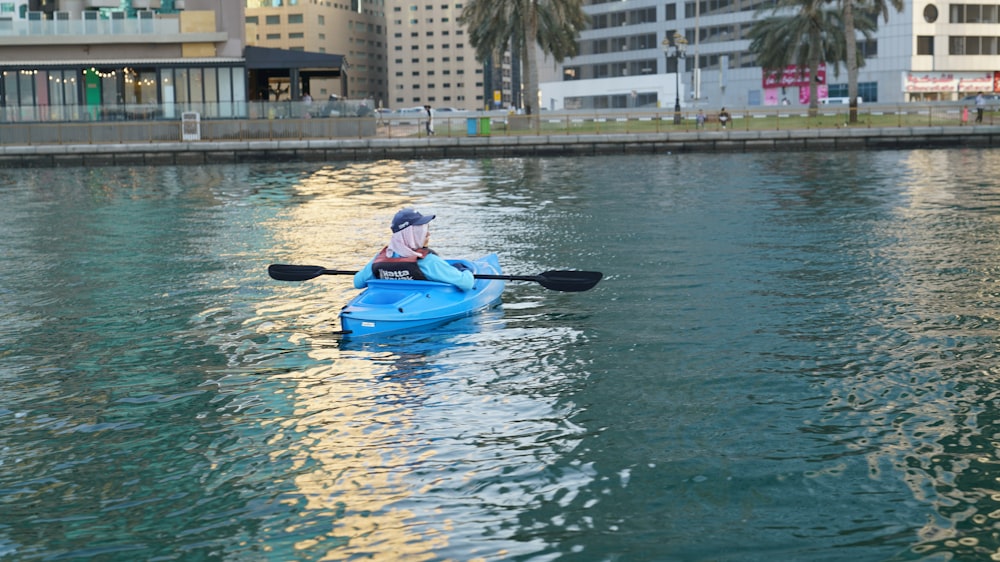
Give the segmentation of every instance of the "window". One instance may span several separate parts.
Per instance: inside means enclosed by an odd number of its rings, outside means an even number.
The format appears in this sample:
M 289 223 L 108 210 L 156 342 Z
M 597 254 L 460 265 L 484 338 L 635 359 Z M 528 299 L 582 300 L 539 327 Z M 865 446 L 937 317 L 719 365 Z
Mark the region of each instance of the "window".
M 258 16 L 247 16 L 245 19 L 246 23 L 251 24 L 258 24 L 259 20 Z
M 965 55 L 965 37 L 957 37 L 953 36 L 949 38 L 949 55 Z
M 266 35 L 266 39 L 269 40 L 280 40 L 281 38 L 281 34 L 279 33 L 272 33 Z
M 279 25 L 280 23 L 280 16 L 278 15 L 267 15 L 265 20 L 267 25 Z
M 934 55 L 934 36 L 917 36 L 917 55 Z

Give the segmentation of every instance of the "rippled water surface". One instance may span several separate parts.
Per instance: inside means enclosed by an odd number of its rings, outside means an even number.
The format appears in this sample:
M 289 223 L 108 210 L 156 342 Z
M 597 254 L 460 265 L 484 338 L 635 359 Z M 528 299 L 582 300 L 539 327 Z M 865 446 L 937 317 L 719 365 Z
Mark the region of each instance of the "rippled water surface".
M 0 172 L 0 558 L 23 560 L 573 560 L 585 561 L 1000 560 L 1000 153 L 986 149 L 863 153 L 635 156 L 548 159 L 42 170 Z M 349 277 L 328 276 L 296 284 L 269 280 L 265 266 L 280 261 L 356 270 L 384 243 L 393 211 L 410 204 L 435 214 L 431 244 L 446 257 L 473 257 L 497 250 L 507 274 L 534 274 L 549 269 L 601 270 L 606 279 L 587 293 L 557 293 L 531 283 L 509 283 L 501 308 L 431 331 L 358 344 L 337 339 L 337 310 L 354 294 Z

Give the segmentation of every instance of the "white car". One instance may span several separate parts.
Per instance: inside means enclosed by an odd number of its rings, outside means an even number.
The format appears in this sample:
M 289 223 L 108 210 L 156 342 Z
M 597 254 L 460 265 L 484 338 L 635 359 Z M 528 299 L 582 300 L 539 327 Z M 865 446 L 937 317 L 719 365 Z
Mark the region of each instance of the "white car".
M 426 117 L 426 110 L 422 107 L 411 107 L 397 110 L 393 114 L 393 120 L 400 124 L 410 124 L 419 123 L 422 118 Z

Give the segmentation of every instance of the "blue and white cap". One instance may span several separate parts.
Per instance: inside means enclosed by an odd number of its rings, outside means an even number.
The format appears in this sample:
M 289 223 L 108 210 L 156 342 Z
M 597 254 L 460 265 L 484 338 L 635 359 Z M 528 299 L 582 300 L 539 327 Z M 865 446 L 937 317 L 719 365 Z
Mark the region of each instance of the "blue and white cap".
M 396 233 L 410 226 L 426 224 L 435 218 L 436 215 L 423 215 L 411 208 L 406 208 L 397 212 L 392 221 L 391 228 L 392 232 Z

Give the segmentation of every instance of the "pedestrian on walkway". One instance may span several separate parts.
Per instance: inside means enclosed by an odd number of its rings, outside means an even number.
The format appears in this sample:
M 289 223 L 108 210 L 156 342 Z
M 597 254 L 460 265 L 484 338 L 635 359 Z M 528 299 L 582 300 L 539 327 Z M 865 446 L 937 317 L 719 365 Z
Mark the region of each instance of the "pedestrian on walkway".
M 433 124 L 433 113 L 430 105 L 425 105 L 424 108 L 427 114 L 426 129 L 426 133 L 428 136 L 432 136 L 435 134 Z

